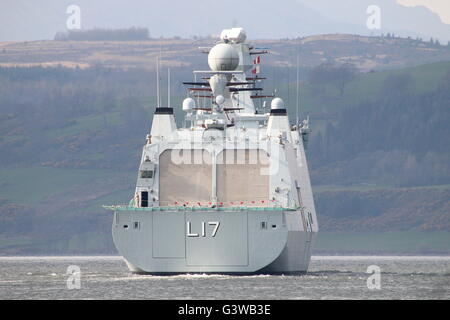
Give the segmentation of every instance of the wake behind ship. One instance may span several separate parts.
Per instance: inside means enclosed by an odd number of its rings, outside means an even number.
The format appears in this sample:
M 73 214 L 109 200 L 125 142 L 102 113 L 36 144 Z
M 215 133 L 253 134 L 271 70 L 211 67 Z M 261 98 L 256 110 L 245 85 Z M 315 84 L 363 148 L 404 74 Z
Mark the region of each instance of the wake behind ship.
M 221 41 L 208 50 L 208 63 L 211 70 L 194 71 L 194 82 L 186 82 L 190 96 L 183 101 L 182 109 L 186 114 L 183 127 L 177 129 L 172 106 L 161 107 L 159 97 L 150 132 L 143 149 L 134 197 L 128 205 L 104 206 L 114 211 L 112 232 L 115 245 L 132 272 L 159 274 L 184 273 L 234 273 L 241 274 L 256 273 L 275 274 L 302 273 L 307 271 L 313 244 L 318 228 L 305 151 L 310 131 L 307 120 L 291 126 L 283 99 L 269 95 L 262 95 L 260 85 L 264 79 L 259 77 L 260 55 L 267 52 L 245 43 L 246 35 L 242 28 L 222 30 Z M 270 111 L 265 111 L 266 99 L 270 99 Z

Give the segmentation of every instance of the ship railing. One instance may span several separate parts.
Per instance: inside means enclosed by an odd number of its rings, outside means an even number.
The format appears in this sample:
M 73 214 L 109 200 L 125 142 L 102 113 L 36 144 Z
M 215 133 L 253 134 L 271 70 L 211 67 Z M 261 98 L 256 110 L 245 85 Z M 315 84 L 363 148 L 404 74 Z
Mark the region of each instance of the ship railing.
M 247 200 L 225 201 L 212 201 L 208 200 L 204 201 L 193 200 L 173 201 L 159 201 L 159 206 L 172 206 L 195 207 L 233 207 L 237 206 L 250 207 L 274 207 L 281 206 L 281 203 L 279 201 L 266 199 L 255 199 L 251 200 Z
M 160 201 L 156 203 L 150 203 L 146 206 L 141 204 L 136 205 L 136 200 L 132 199 L 129 204 L 109 206 L 103 206 L 104 208 L 117 211 L 118 210 L 170 211 L 209 211 L 213 210 L 220 211 L 240 211 L 244 210 L 257 211 L 263 211 L 268 210 L 272 211 L 287 210 L 296 210 L 301 209 L 298 207 L 292 207 L 284 205 L 279 201 L 271 199 L 258 199 L 248 200 L 226 201 L 201 201 L 195 200 L 185 201 L 187 200 L 179 201 Z

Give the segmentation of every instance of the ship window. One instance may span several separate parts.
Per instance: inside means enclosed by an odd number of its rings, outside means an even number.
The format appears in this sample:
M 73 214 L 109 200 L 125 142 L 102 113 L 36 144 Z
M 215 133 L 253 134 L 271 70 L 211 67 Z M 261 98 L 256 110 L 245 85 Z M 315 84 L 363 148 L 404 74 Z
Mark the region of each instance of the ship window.
M 140 229 L 140 222 L 134 222 L 134 229 Z
M 141 194 L 141 207 L 148 207 L 148 191 L 142 191 Z
M 141 173 L 141 178 L 145 179 L 149 179 L 153 178 L 153 171 L 149 170 L 142 170 Z
M 274 228 L 278 227 L 274 224 L 272 224 L 272 228 L 276 229 Z
M 124 225 L 123 228 L 128 229 L 128 225 Z
M 267 229 L 267 222 L 261 222 L 261 229 Z

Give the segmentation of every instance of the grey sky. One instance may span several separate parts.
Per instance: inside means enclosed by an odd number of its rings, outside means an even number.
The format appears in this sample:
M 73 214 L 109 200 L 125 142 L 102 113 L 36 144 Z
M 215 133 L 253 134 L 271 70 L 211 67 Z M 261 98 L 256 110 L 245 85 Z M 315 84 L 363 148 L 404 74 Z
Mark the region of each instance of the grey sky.
M 42 0 L 38 1 L 20 0 L 0 0 L 0 41 L 16 41 L 53 39 L 56 32 L 66 31 L 66 22 L 70 15 L 66 13 L 68 5 L 77 4 L 81 11 L 81 24 L 83 29 L 102 28 L 128 28 L 134 26 L 148 28 L 152 37 L 169 37 L 178 36 L 182 37 L 203 36 L 220 33 L 222 29 L 237 25 L 244 27 L 252 38 L 280 38 L 304 36 L 328 33 L 345 33 L 367 35 L 375 35 L 391 33 L 401 36 L 421 37 L 426 40 L 432 37 L 439 39 L 443 44 L 450 40 L 450 26 L 441 22 L 450 12 L 450 0 L 286 0 L 278 2 L 271 0 L 189 0 Z M 381 30 L 369 30 L 366 25 L 368 5 L 377 4 L 381 9 Z M 427 4 L 427 8 L 423 7 L 408 7 L 399 5 L 396 1 L 406 4 Z

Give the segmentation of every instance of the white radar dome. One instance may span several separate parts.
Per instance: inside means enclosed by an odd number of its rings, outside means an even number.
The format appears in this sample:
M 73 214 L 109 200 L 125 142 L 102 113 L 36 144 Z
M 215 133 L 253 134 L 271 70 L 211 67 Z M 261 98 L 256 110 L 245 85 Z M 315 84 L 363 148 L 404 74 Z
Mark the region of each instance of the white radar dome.
M 222 31 L 220 37 L 222 41 L 226 42 L 230 41 L 236 43 L 243 43 L 246 39 L 246 33 L 243 28 L 234 28 L 230 29 L 226 29 Z
M 276 97 L 278 98 L 274 98 L 271 103 L 271 109 L 284 109 L 284 101 L 280 98 Z
M 220 95 L 218 95 L 215 99 L 215 100 L 218 106 L 219 104 L 219 106 L 222 105 L 225 101 L 225 100 L 224 96 Z
M 187 98 L 183 100 L 182 107 L 183 111 L 187 111 L 186 112 L 193 110 L 196 106 L 195 100 L 191 98 Z
M 229 44 L 222 43 L 218 44 L 211 49 L 208 56 L 208 63 L 212 71 L 232 71 L 236 69 L 239 63 L 239 55 L 237 51 L 233 46 Z

